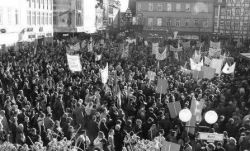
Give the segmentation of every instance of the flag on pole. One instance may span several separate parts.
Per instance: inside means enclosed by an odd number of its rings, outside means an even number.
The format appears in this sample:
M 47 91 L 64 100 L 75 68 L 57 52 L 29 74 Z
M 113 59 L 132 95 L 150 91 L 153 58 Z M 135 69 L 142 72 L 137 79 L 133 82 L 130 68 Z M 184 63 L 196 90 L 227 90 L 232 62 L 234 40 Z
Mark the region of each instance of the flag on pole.
M 101 69 L 100 68 L 101 72 L 101 75 L 102 83 L 105 84 L 107 83 L 109 75 L 109 74 L 108 70 L 109 72 L 108 67 L 108 62 L 106 66 L 103 70 Z
M 174 52 L 174 55 L 175 59 L 179 61 L 179 57 L 178 52 Z
M 148 71 L 146 77 L 147 75 L 147 77 L 150 81 L 154 81 L 155 79 L 156 73 L 152 71 Z
M 193 58 L 194 62 L 196 63 L 200 62 L 201 58 L 201 53 L 200 52 L 198 53 L 195 49 L 195 52 Z
M 93 52 L 93 44 L 91 40 L 88 45 L 88 52 Z
M 193 96 L 191 103 L 190 112 L 191 110 L 192 115 L 191 120 L 186 123 L 186 131 L 189 133 L 194 134 L 195 132 L 196 118 L 196 116 L 195 112 L 196 114 L 197 103 L 196 98 Z
M 228 63 L 226 63 L 222 71 L 222 72 L 226 74 L 230 74 L 234 73 L 236 64 L 235 62 L 233 65 L 229 66 Z

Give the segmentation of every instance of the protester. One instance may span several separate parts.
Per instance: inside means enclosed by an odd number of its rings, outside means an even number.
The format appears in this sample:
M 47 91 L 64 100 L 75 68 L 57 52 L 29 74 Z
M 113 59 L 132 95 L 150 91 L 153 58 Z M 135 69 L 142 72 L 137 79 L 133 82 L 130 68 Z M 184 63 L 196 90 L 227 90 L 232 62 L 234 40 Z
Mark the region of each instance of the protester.
M 172 52 L 168 52 L 168 59 L 157 61 L 151 53 L 151 47 L 144 45 L 143 39 L 138 38 L 136 43 L 129 45 L 128 56 L 121 51 L 119 41 L 107 40 L 104 48 L 97 48 L 98 41 L 92 52 L 88 52 L 88 46 L 82 47 L 79 53 L 82 68 L 82 72 L 72 72 L 69 68 L 66 56 L 68 42 L 59 43 L 52 46 L 46 45 L 38 46 L 36 53 L 32 45 L 21 48 L 13 56 L 9 53 L 2 54 L 0 81 L 0 147 L 6 147 L 20 149 L 25 151 L 30 149 L 39 150 L 61 150 L 66 148 L 70 150 L 88 150 L 121 151 L 128 148 L 133 149 L 145 148 L 153 150 L 154 146 L 165 147 L 160 143 L 167 142 L 181 145 L 181 150 L 187 151 L 191 150 L 200 151 L 204 150 L 211 151 L 244 151 L 250 148 L 250 79 L 249 61 L 235 55 L 236 66 L 235 75 L 222 74 L 211 79 L 203 79 L 196 81 L 192 75 L 181 70 L 181 64 L 187 60 L 177 60 Z M 197 132 L 191 134 L 186 132 L 184 123 L 177 116 L 173 118 L 168 107 L 168 103 L 180 102 L 181 108 L 190 108 L 193 99 L 204 103 L 202 114 L 211 109 L 215 110 L 219 116 L 219 120 L 214 125 L 207 125 L 202 118 L 199 126 L 209 127 L 205 131 L 224 134 L 224 142 L 205 142 L 196 138 Z M 156 91 L 158 78 L 168 80 L 169 89 L 166 93 L 161 95 Z M 99 69 L 104 69 L 107 63 L 109 73 L 107 82 L 103 84 Z M 180 58 L 189 58 L 194 49 L 189 47 L 190 52 L 180 52 Z M 147 71 L 154 71 L 156 76 L 152 79 L 148 78 Z M 165 41 L 162 45 L 177 44 L 173 41 Z M 103 54 L 100 60 L 95 60 L 96 54 Z

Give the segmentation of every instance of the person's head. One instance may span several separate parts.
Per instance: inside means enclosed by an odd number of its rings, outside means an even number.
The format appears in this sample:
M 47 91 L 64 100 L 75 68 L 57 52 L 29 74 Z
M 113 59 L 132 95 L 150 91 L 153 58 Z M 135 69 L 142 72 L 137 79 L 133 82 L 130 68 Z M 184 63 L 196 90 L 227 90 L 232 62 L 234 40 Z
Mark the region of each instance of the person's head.
M 221 142 L 218 142 L 217 145 L 217 149 L 219 149 L 223 147 Z
M 101 138 L 105 138 L 105 136 L 103 132 L 101 131 L 98 132 L 98 137 Z
M 114 129 L 110 129 L 109 131 L 109 135 L 114 135 Z
M 115 126 L 115 130 L 120 131 L 121 127 L 119 124 L 116 124 Z

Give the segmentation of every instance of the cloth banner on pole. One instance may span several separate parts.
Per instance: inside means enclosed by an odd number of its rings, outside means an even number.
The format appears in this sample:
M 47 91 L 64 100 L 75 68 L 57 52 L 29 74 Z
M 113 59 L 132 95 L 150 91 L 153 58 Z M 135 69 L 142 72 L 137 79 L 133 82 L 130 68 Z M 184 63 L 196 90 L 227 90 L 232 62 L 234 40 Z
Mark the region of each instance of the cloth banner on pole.
M 232 66 L 227 65 L 229 64 L 227 63 L 226 63 L 222 71 L 222 72 L 226 74 L 230 74 L 234 73 L 236 64 L 235 62 Z
M 166 60 L 167 54 L 167 49 L 165 48 L 164 52 L 160 53 L 158 50 L 156 54 L 156 59 L 160 61 L 164 60 L 165 58 Z
M 67 62 L 68 60 L 69 69 L 73 72 L 78 72 L 82 71 L 82 68 L 80 60 L 80 56 L 78 55 L 71 55 L 67 54 Z
M 180 151 L 180 147 L 182 147 L 180 145 L 175 143 L 164 141 L 162 143 L 161 151 Z
M 199 53 L 195 50 L 195 52 L 193 58 L 193 59 L 195 63 L 199 63 L 201 59 L 201 54 Z
M 164 79 L 158 79 L 157 87 L 156 88 L 156 92 L 162 94 L 166 94 L 167 93 L 168 85 L 168 81 Z
M 157 54 L 157 53 L 159 50 L 159 43 L 152 43 L 152 54 Z
M 223 64 L 223 60 L 221 59 L 212 59 L 210 66 L 212 68 L 216 69 L 216 73 L 220 75 L 221 73 L 222 66 Z
M 103 70 L 101 68 L 101 75 L 102 83 L 105 84 L 107 83 L 109 75 L 108 68 L 108 62 L 106 66 Z
M 210 41 L 210 47 L 216 49 L 221 49 L 221 42 L 216 42 Z
M 170 117 L 173 118 L 174 118 L 178 117 L 179 113 L 181 110 L 181 105 L 179 101 L 175 101 L 177 102 L 168 103 L 167 105 L 170 113 Z
M 204 72 L 203 77 L 204 78 L 209 79 L 209 80 L 213 78 L 214 78 L 216 70 L 216 69 L 209 67 L 204 66 L 200 69 Z
M 221 51 L 223 50 L 219 49 L 209 48 L 209 56 L 212 57 L 219 58 L 221 55 Z
M 194 70 L 201 71 L 201 67 L 203 66 L 203 59 L 201 62 L 197 63 L 196 64 L 192 58 L 190 58 L 190 64 L 191 70 Z
M 174 56 L 176 60 L 179 60 L 179 57 L 178 52 L 174 52 Z

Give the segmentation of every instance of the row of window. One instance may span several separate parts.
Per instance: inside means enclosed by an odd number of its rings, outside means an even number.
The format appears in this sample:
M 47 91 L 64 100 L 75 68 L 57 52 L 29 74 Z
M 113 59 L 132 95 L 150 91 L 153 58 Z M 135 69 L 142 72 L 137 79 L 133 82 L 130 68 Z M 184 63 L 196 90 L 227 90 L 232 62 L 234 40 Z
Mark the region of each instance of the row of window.
M 30 25 L 52 25 L 52 13 L 38 12 L 27 11 L 27 24 Z
M 137 9 L 138 11 L 142 11 L 142 9 L 146 9 L 146 11 L 170 11 L 168 12 L 172 11 L 176 11 L 181 12 L 179 11 L 191 12 L 191 4 L 189 3 L 162 3 L 158 2 L 160 3 L 137 3 Z M 201 12 L 208 12 L 208 9 L 202 9 Z M 144 5 L 148 5 L 144 7 L 145 8 L 141 7 Z
M 0 25 L 3 25 L 4 23 L 4 14 L 7 14 L 6 19 L 7 17 L 7 24 L 10 25 L 16 25 L 20 24 L 20 10 L 12 8 L 8 8 L 4 10 L 4 9 L 0 7 Z M 6 12 L 8 13 L 5 13 Z
M 183 19 L 185 20 L 177 19 L 172 20 L 170 19 L 166 19 L 166 24 L 165 26 L 177 26 L 175 27 L 185 26 L 187 27 L 191 25 L 192 22 L 191 19 Z M 156 18 L 155 22 L 154 23 L 154 18 L 148 18 L 147 21 L 147 25 L 150 26 L 154 26 L 154 24 L 157 26 L 164 26 L 163 24 L 163 18 Z M 194 19 L 193 22 L 194 25 L 197 26 L 208 27 L 208 21 L 206 20 L 202 20 Z
M 239 8 L 231 9 L 221 8 L 219 13 L 219 11 L 218 7 L 215 7 L 215 16 L 219 16 L 219 14 L 220 12 L 220 15 L 225 16 L 238 16 L 247 15 L 249 11 L 244 9 Z
M 53 4 L 53 0 L 27 0 L 29 5 L 29 8 L 34 8 L 43 9 L 52 10 L 53 6 L 52 8 Z

